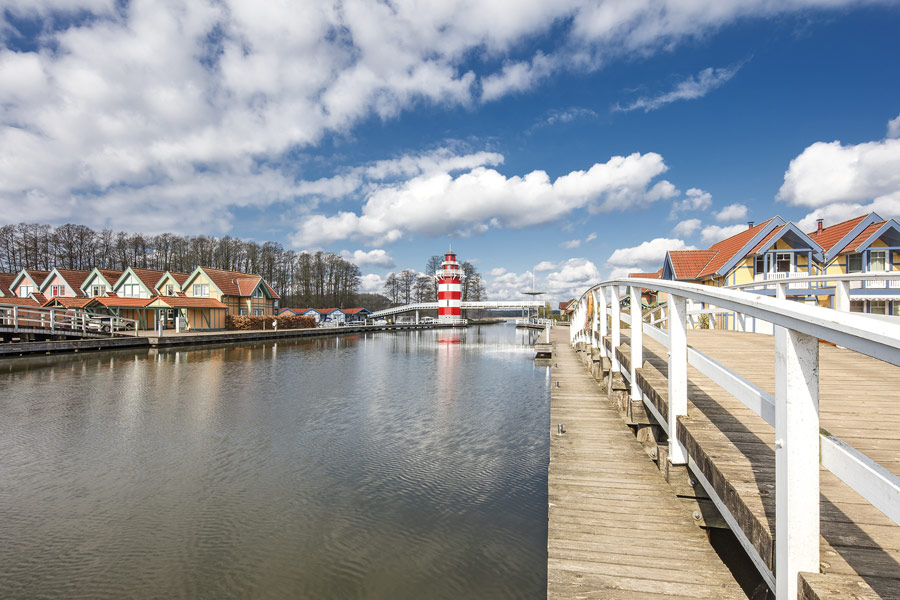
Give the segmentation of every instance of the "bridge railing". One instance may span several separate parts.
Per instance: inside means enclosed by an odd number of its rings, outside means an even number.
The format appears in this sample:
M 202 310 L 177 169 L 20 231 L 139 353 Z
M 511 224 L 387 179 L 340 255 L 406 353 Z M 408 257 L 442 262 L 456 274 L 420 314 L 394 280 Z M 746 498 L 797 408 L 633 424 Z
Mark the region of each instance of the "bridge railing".
M 610 280 L 589 288 L 578 300 L 570 326 L 571 342 L 594 345 L 610 362 L 612 371 L 620 373 L 629 381 L 632 400 L 642 402 L 668 434 L 669 460 L 674 464 L 687 464 L 703 485 L 779 600 L 797 598 L 797 573 L 819 571 L 819 462 L 894 522 L 900 524 L 900 478 L 848 444 L 820 428 L 818 404 L 819 388 L 819 339 L 825 340 L 900 367 L 900 326 L 859 315 L 786 300 L 788 280 L 776 283 L 776 298 L 741 291 L 681 282 L 631 278 Z M 696 368 L 775 428 L 776 508 L 775 571 L 770 570 L 677 437 L 677 420 L 687 414 L 687 365 Z M 775 337 L 775 397 L 705 354 L 687 346 L 688 301 L 709 305 L 772 323 Z M 637 372 L 643 363 L 643 334 L 653 338 L 668 349 L 668 414 L 662 415 L 638 387 Z M 642 314 L 638 311 L 627 316 L 630 327 L 630 372 L 624 372 L 614 350 L 620 346 L 622 314 L 620 303 L 623 288 L 630 296 L 631 306 L 639 306 L 642 287 L 668 294 L 665 305 Z M 610 336 L 614 351 L 609 354 L 602 340 Z M 826 275 L 829 282 L 840 278 Z
M 21 330 L 32 332 L 42 329 L 45 333 L 74 334 L 107 334 L 111 336 L 124 333 L 138 335 L 138 321 L 111 315 L 104 315 L 73 308 L 50 308 L 34 306 L 13 305 L 0 303 L 0 326 L 11 327 L 15 333 Z

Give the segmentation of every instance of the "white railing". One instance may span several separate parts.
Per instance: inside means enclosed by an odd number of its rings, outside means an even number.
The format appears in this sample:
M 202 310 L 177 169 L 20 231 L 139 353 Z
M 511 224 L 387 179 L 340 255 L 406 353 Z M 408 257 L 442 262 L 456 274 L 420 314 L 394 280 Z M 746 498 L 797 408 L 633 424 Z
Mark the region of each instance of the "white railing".
M 900 524 L 900 478 L 854 448 L 820 428 L 818 408 L 819 378 L 819 338 L 900 367 L 900 325 L 785 300 L 787 282 L 776 284 L 776 299 L 747 292 L 688 283 L 630 278 L 612 280 L 593 286 L 577 302 L 570 327 L 571 342 L 593 344 L 610 362 L 612 372 L 620 372 L 631 384 L 631 400 L 643 402 L 668 434 L 669 460 L 674 464 L 686 464 L 695 473 L 779 600 L 792 600 L 797 597 L 797 574 L 802 571 L 819 572 L 819 463 L 895 522 Z M 769 568 L 677 438 L 677 418 L 687 415 L 687 364 L 699 370 L 775 428 L 776 505 L 775 572 Z M 775 397 L 702 353 L 686 346 L 687 302 L 702 303 L 771 323 L 775 329 Z M 643 363 L 642 336 L 647 334 L 668 348 L 668 414 L 663 416 L 637 386 L 637 371 Z M 631 339 L 630 372 L 624 373 L 614 353 L 620 342 L 619 288 L 628 288 L 633 306 L 640 300 L 641 287 L 669 294 L 665 310 L 655 309 L 642 316 L 629 315 Z M 849 276 L 817 276 L 807 280 L 837 281 L 840 303 L 849 297 Z M 594 315 L 586 315 L 588 293 L 593 295 Z M 610 336 L 614 351 L 609 354 L 602 340 Z M 899 274 L 879 276 L 879 280 L 898 278 Z M 655 325 L 666 321 L 667 332 Z
M 33 332 L 36 328 L 51 333 L 74 335 L 78 333 L 85 334 L 108 334 L 112 336 L 123 333 L 138 335 L 138 321 L 110 315 L 103 315 L 72 308 L 48 308 L 36 306 L 10 305 L 0 303 L 0 326 L 11 327 L 15 333 L 21 330 Z

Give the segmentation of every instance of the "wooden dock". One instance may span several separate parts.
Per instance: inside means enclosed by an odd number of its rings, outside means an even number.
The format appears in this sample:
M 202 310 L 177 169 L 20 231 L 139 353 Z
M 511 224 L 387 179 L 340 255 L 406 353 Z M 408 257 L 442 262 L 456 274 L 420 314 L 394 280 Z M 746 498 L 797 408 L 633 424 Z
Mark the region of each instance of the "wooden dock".
M 678 437 L 768 569 L 774 570 L 775 500 L 775 436 L 773 427 L 693 367 L 688 366 L 688 414 L 678 420 Z M 900 598 L 900 528 L 823 467 L 820 471 L 820 574 L 800 573 L 800 598 Z M 850 444 L 898 476 L 900 470 L 900 368 L 823 342 L 820 346 L 820 380 L 819 403 L 822 427 Z M 765 335 L 729 331 L 689 330 L 687 343 L 769 393 L 774 393 L 774 337 Z M 661 414 L 668 415 L 667 349 L 659 343 L 643 335 L 643 364 L 636 377 L 644 394 Z M 626 373 L 629 369 L 628 330 L 624 329 L 617 355 Z M 604 344 L 611 349 L 608 336 Z
M 548 526 L 548 598 L 706 598 L 729 599 L 746 597 L 709 543 L 703 530 L 696 526 L 691 513 L 677 497 L 602 390 L 570 346 L 567 329 L 555 328 L 552 333 L 554 349 L 552 374 Z M 558 425 L 564 426 L 565 433 L 559 433 Z

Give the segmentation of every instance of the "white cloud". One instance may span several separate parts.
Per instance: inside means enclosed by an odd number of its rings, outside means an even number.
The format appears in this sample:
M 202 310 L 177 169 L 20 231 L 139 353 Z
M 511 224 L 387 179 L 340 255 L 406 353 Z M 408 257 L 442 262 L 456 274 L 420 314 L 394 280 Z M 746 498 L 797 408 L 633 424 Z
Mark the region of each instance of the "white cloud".
M 657 153 L 634 154 L 625 157 L 617 156 L 604 163 L 597 163 L 586 171 L 575 171 L 551 181 L 545 171 L 533 171 L 522 177 L 506 177 L 495 170 L 479 167 L 454 177 L 448 172 L 425 174 L 399 184 L 379 186 L 366 200 L 360 213 L 343 212 L 330 216 L 318 214 L 308 216 L 292 239 L 296 246 L 314 246 L 351 238 L 365 240 L 377 244 L 391 243 L 410 233 L 429 235 L 455 234 L 462 235 L 480 234 L 491 228 L 521 228 L 553 222 L 578 209 L 588 208 L 591 212 L 607 212 L 647 206 L 660 197 L 659 183 L 648 189 L 653 179 L 668 169 Z
M 579 239 L 575 239 L 563 242 L 559 245 L 563 248 L 568 249 L 572 249 L 580 247 L 583 243 L 587 243 L 595 239 L 598 236 L 594 233 L 590 233 L 584 240 Z
M 889 218 L 900 219 L 900 190 L 894 193 L 881 196 L 869 203 L 834 203 L 816 209 L 805 216 L 798 222 L 798 226 L 805 232 L 813 232 L 817 226 L 817 219 L 823 218 L 825 227 L 871 212 L 875 212 L 883 218 Z
M 671 209 L 670 218 L 674 218 L 678 213 L 686 211 L 695 211 L 708 209 L 712 203 L 712 198 L 710 193 L 698 188 L 689 188 L 685 193 L 685 198 L 681 200 L 674 202 Z
M 784 183 L 779 190 L 776 198 L 794 205 L 816 208 L 835 203 L 858 203 L 895 193 L 900 189 L 900 138 L 844 146 L 837 141 L 829 143 L 817 142 L 808 147 L 798 156 L 792 160 L 784 178 Z
M 696 218 L 680 221 L 672 230 L 675 235 L 685 237 L 690 237 L 700 228 L 702 223 L 700 219 Z
M 744 204 L 736 203 L 727 206 L 723 208 L 715 214 L 716 221 L 725 222 L 729 221 L 742 220 L 746 218 L 748 213 L 748 209 Z
M 487 272 L 487 275 L 491 277 L 498 277 L 507 273 L 507 269 L 502 267 L 497 267 Z
M 534 267 L 534 272 L 545 272 L 554 270 L 558 268 L 558 264 L 548 261 L 542 261 Z
M 524 299 L 522 292 L 530 290 L 532 285 L 532 273 L 527 271 L 521 274 L 514 273 L 501 269 L 505 272 L 495 276 L 489 276 L 485 281 L 486 291 L 487 297 L 493 300 L 503 300 Z
M 701 232 L 701 240 L 708 245 L 716 243 L 743 231 L 749 227 L 745 224 L 741 224 L 730 226 L 717 226 L 713 225 L 703 228 Z
M 370 251 L 356 250 L 352 253 L 346 250 L 341 251 L 340 256 L 346 260 L 360 266 L 378 266 L 386 268 L 391 268 L 395 266 L 395 261 L 384 249 L 375 249 Z
M 687 100 L 700 98 L 727 82 L 735 75 L 742 65 L 730 68 L 707 68 L 703 70 L 696 76 L 691 76 L 677 84 L 671 91 L 651 97 L 642 97 L 625 106 L 617 105 L 612 109 L 616 111 L 629 112 L 635 110 L 642 110 L 646 112 L 660 108 L 665 105 L 680 100 Z
M 372 273 L 361 276 L 360 281 L 360 291 L 364 293 L 382 293 L 384 288 L 385 280 L 382 276 Z
M 887 138 L 900 138 L 900 114 L 896 117 L 888 122 L 887 131 Z
M 548 273 L 545 279 L 545 287 L 550 297 L 570 297 L 580 293 L 586 288 L 601 281 L 600 273 L 594 263 L 584 258 L 571 258 L 561 264 L 556 271 Z
M 661 266 L 667 252 L 673 250 L 695 249 L 694 247 L 685 244 L 683 240 L 666 238 L 656 238 L 650 241 L 646 241 L 635 247 L 615 249 L 607 261 L 607 266 L 618 268 L 626 268 L 635 271 L 655 271 Z

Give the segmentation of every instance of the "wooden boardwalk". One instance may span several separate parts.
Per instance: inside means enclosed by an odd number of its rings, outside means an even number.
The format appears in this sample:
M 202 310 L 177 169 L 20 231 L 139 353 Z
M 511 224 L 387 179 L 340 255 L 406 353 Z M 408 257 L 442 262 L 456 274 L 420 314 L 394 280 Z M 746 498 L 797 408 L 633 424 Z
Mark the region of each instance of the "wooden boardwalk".
M 678 435 L 769 568 L 774 568 L 775 483 L 774 428 L 695 369 L 688 367 L 688 417 L 679 419 Z M 900 598 L 900 528 L 824 468 L 820 472 L 821 508 L 821 577 L 807 577 L 806 589 L 830 598 Z M 894 473 L 900 475 L 900 369 L 863 355 L 820 343 L 820 411 L 822 427 L 847 442 Z M 774 394 L 774 337 L 766 335 L 712 330 L 690 330 L 688 344 L 767 391 Z M 638 374 L 639 384 L 663 415 L 667 413 L 666 348 L 643 335 L 643 365 Z M 628 331 L 624 329 L 618 356 L 628 365 Z
M 693 523 L 690 512 L 678 499 L 599 386 L 569 344 L 567 329 L 557 328 L 552 331 L 555 344 L 551 405 L 551 435 L 549 477 L 548 598 L 711 598 L 726 599 L 746 597 L 707 540 L 705 533 Z M 564 424 L 565 433 L 557 434 L 557 424 Z

